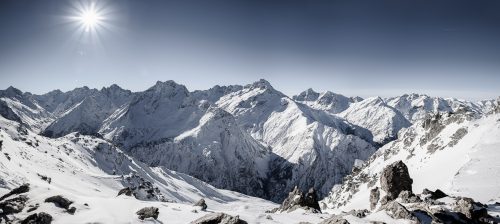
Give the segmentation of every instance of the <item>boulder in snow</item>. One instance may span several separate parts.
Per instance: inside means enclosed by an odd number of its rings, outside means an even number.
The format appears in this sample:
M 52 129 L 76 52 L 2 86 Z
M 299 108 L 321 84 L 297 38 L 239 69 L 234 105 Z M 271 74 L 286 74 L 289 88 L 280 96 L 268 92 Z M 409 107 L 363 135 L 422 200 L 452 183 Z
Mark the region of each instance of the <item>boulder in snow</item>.
M 412 193 L 412 185 L 413 181 L 408 172 L 407 166 L 401 161 L 398 161 L 386 167 L 383 169 L 380 179 L 381 189 L 387 193 L 387 200 L 393 200 L 397 198 L 401 192 L 406 190 Z
M 50 197 L 44 200 L 46 201 L 44 202 L 53 203 L 58 207 L 62 208 L 69 209 L 69 207 L 73 202 L 64 197 L 60 195 L 58 195 Z
M 155 207 L 145 207 L 136 212 L 136 215 L 137 213 L 139 219 L 143 220 L 147 218 L 152 218 L 157 219 L 159 214 L 159 209 Z
M 212 213 L 204 216 L 191 222 L 191 224 L 247 224 L 247 222 L 243 220 L 240 219 L 239 216 L 231 216 L 227 214 L 223 213 Z
M 201 208 L 201 210 L 206 210 L 207 208 L 207 206 L 205 201 L 203 198 L 201 199 L 193 205 L 196 206 L 202 207 Z

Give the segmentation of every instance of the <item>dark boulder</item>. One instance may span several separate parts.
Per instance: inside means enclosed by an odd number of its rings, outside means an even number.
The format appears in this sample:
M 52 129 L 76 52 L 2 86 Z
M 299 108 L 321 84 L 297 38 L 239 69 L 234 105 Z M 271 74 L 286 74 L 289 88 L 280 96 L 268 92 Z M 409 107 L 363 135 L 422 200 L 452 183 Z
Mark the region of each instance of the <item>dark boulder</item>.
M 289 193 L 289 194 L 287 198 L 284 200 L 282 204 L 276 211 L 287 211 L 289 212 L 297 209 L 300 208 L 311 211 L 311 212 L 315 213 L 319 213 L 321 212 L 318 201 L 317 200 L 317 196 L 314 189 L 312 188 L 305 194 L 303 194 L 303 192 L 299 190 L 297 186 Z
M 304 199 L 303 206 L 309 207 L 315 209 L 319 211 L 321 210 L 318 202 L 317 195 L 314 188 L 310 188 L 308 192 L 305 194 Z
M 157 219 L 159 215 L 159 209 L 155 207 L 145 207 L 136 212 L 136 215 L 137 213 L 139 219 L 143 220 L 147 218 L 152 218 Z
M 410 176 L 407 167 L 402 161 L 398 161 L 386 167 L 383 169 L 380 179 L 381 189 L 387 193 L 387 199 L 392 200 L 396 199 L 402 191 L 407 191 L 412 192 L 412 185 L 413 181 Z
M 438 189 L 436 191 L 432 191 L 426 188 L 425 188 L 422 193 L 424 195 L 428 195 L 428 198 L 435 200 L 442 198 L 449 196 L 442 191 Z
M 125 187 L 127 188 L 124 188 L 119 191 L 117 196 L 124 194 L 124 195 L 129 196 L 133 196 L 134 194 L 134 193 L 130 187 Z
M 22 224 L 50 224 L 52 221 L 52 216 L 46 213 L 42 212 L 38 213 L 37 213 L 30 215 L 24 219 L 21 223 Z
M 247 222 L 243 220 L 239 219 L 239 216 L 231 216 L 227 214 L 223 213 L 212 213 L 204 216 L 191 222 L 191 224 L 247 224 Z
M 50 198 L 45 199 L 45 202 L 49 203 L 53 203 L 58 207 L 66 209 L 69 209 L 69 207 L 73 202 L 64 197 L 60 195 L 55 195 L 57 196 L 48 197 Z

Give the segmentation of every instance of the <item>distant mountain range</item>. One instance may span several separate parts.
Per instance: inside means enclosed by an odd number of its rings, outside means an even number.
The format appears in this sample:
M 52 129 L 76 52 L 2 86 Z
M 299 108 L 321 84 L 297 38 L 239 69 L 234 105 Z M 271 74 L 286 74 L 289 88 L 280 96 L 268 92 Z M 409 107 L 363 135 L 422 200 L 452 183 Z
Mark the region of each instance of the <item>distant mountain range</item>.
M 498 143 L 492 136 L 498 135 L 500 120 L 494 115 L 500 111 L 499 101 L 495 99 L 477 102 L 412 94 L 387 98 L 373 97 L 368 98 L 348 97 L 330 92 L 318 93 L 311 89 L 290 97 L 273 88 L 265 79 L 243 86 L 215 86 L 207 90 L 188 91 L 186 87 L 173 81 L 159 82 L 143 92 L 133 92 L 114 85 L 97 90 L 84 87 L 65 92 L 57 90 L 41 95 L 21 91 L 13 87 L 0 91 L 0 114 L 2 118 L 2 140 L 6 142 L 23 139 L 39 151 L 55 150 L 52 155 L 65 153 L 73 160 L 78 157 L 87 159 L 78 159 L 78 165 L 64 166 L 70 172 L 104 172 L 108 175 L 131 175 L 132 170 L 145 180 L 162 187 L 154 197 L 180 201 L 191 201 L 167 192 L 171 189 L 165 178 L 180 178 L 168 172 L 180 172 L 209 184 L 216 188 L 231 190 L 280 203 L 296 185 L 303 191 L 315 188 L 324 209 L 358 208 L 357 200 L 368 200 L 366 191 L 379 176 L 378 172 L 393 161 L 403 160 L 409 163 L 410 174 L 417 174 L 422 187 L 450 185 L 446 190 L 473 195 L 481 189 L 470 185 L 477 179 L 468 174 L 468 169 L 494 176 L 487 168 L 494 166 L 463 160 L 464 156 L 481 159 L 484 155 L 471 152 L 474 147 L 491 147 L 482 140 Z M 4 169 L 0 187 L 7 187 L 30 178 L 21 172 L 14 174 Z M 496 193 L 478 194 L 481 200 L 500 198 Z M 433 181 L 423 181 L 436 171 L 447 168 L 447 173 L 437 173 Z M 88 171 L 89 163 L 94 163 L 102 171 Z M 500 182 L 484 181 L 487 186 L 498 187 Z M 8 143 L 20 151 L 25 149 L 17 143 Z M 443 164 L 443 157 L 455 158 L 449 163 Z M 43 153 L 32 156 L 43 162 Z M 52 161 L 49 166 L 54 170 L 58 161 Z M 103 146 L 110 152 L 98 151 Z M 450 147 L 457 151 L 448 153 Z

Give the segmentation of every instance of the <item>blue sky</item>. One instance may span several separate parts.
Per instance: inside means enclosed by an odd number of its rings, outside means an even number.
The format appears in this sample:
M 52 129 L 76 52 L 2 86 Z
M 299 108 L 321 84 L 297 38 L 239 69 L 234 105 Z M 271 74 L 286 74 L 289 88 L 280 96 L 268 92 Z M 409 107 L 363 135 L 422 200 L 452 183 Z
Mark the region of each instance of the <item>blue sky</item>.
M 6 0 L 0 3 L 0 89 L 12 85 L 24 91 L 43 93 L 55 89 L 68 90 L 85 85 L 94 88 L 116 84 L 134 91 L 144 90 L 159 80 L 172 80 L 185 85 L 191 90 L 209 88 L 217 84 L 246 84 L 262 78 L 269 80 L 276 88 L 291 96 L 310 87 L 319 91 L 327 90 L 352 96 L 387 96 L 413 92 L 477 100 L 500 96 L 500 13 L 500 1 L 411 1 L 407 0 L 397 1 L 281 1 L 277 0 L 261 1 L 110 1 Z M 102 10 L 103 26 L 91 32 L 82 31 L 80 22 L 68 18 L 79 15 L 78 8 L 94 4 Z

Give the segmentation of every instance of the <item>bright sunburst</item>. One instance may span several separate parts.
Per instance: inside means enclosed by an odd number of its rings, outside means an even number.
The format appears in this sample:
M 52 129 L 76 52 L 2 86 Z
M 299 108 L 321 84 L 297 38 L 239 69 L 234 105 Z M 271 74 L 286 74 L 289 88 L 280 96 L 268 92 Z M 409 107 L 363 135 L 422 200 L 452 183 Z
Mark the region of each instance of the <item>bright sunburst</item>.
M 92 4 L 86 8 L 81 9 L 80 14 L 77 18 L 82 24 L 86 32 L 90 32 L 91 30 L 95 30 L 100 24 L 104 18 L 99 13 L 95 6 L 95 4 Z
M 96 0 L 95 2 L 87 1 L 75 1 L 73 5 L 73 10 L 71 18 L 72 22 L 77 23 L 83 32 L 91 34 L 92 33 L 97 34 L 100 28 L 104 28 L 106 20 L 107 20 L 104 5 L 100 4 L 98 5 Z

